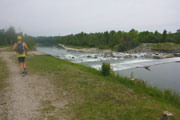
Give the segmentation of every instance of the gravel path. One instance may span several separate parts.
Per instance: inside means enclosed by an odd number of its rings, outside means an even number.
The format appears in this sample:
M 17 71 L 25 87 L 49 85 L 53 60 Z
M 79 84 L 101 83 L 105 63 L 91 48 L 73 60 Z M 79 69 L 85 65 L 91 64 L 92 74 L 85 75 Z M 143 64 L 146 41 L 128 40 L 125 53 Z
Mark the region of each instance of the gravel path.
M 19 67 L 12 58 L 12 56 L 16 54 L 13 52 L 0 52 L 0 57 L 5 61 L 6 61 L 10 74 L 9 78 L 7 80 L 9 84 L 9 87 L 7 88 L 5 97 L 7 110 L 7 119 L 10 120 L 37 120 L 41 118 L 46 119 L 46 115 L 43 115 L 43 118 L 40 109 L 43 108 L 42 103 L 42 101 L 48 101 L 55 106 L 57 106 L 55 108 L 63 107 L 64 106 L 64 102 L 58 102 L 55 93 L 55 87 L 50 83 L 49 79 L 42 76 L 36 75 L 28 75 L 24 77 L 21 77 L 20 73 L 20 69 Z M 53 112 L 54 116 L 56 111 L 55 109 Z M 58 119 L 64 119 L 59 117 L 58 117 Z

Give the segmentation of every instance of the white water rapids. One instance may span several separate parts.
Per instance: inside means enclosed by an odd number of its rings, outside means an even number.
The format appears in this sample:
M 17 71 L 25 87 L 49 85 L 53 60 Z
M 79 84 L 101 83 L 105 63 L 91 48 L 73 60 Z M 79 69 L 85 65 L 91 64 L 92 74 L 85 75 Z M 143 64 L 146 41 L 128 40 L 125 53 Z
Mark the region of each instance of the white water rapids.
M 38 47 L 37 49 L 42 52 L 46 53 L 59 58 L 68 60 L 75 63 L 80 63 L 100 70 L 102 62 L 108 62 L 110 63 L 113 70 L 116 71 L 129 69 L 133 68 L 137 68 L 151 66 L 160 64 L 169 63 L 173 62 L 180 61 L 180 57 L 163 59 L 155 59 L 143 57 L 147 54 L 146 53 L 132 54 L 131 55 L 133 57 L 129 58 L 124 58 L 130 54 L 124 53 L 113 53 L 113 56 L 115 57 L 104 57 L 104 53 L 101 52 L 95 53 L 80 52 L 74 51 L 68 51 L 64 49 L 53 47 Z

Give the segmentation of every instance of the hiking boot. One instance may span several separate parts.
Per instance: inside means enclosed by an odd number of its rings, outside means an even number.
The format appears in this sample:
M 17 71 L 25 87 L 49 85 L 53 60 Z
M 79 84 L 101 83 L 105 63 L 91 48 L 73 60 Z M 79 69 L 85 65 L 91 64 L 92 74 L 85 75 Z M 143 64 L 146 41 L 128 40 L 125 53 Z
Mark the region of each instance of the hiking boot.
M 25 75 L 24 71 L 23 73 L 22 71 L 21 76 L 24 77 Z
M 27 74 L 27 70 L 25 68 L 24 73 L 25 74 Z

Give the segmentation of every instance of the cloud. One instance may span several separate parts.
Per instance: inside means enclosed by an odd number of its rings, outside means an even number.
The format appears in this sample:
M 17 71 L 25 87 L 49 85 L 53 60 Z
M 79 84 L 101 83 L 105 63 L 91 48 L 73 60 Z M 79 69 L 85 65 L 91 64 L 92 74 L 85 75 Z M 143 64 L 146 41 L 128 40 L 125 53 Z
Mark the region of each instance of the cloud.
M 0 0 L 0 28 L 5 28 L 11 25 L 15 27 L 18 31 L 22 31 L 31 35 L 46 35 L 64 35 L 73 33 L 77 33 L 82 31 L 87 32 L 100 32 L 108 30 L 121 30 L 128 31 L 133 28 L 141 31 L 144 30 L 148 30 L 152 31 L 157 30 L 162 31 L 164 28 L 173 32 L 180 28 L 180 14 L 178 13 L 180 9 L 178 5 L 180 4 L 179 0 Z

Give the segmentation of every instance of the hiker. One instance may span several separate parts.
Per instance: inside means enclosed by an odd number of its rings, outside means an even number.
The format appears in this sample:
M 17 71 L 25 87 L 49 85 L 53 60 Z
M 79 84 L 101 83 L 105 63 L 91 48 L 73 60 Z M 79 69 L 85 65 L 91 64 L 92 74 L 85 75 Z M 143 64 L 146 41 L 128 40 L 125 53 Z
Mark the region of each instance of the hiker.
M 27 44 L 24 42 L 23 41 L 21 36 L 19 36 L 17 37 L 17 41 L 14 45 L 13 48 L 17 53 L 18 60 L 20 64 L 21 71 L 22 73 L 21 74 L 23 78 L 27 73 L 25 61 L 26 53 L 27 55 L 28 48 Z

